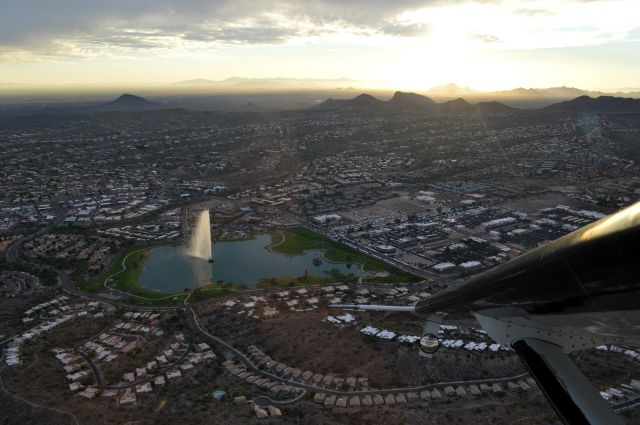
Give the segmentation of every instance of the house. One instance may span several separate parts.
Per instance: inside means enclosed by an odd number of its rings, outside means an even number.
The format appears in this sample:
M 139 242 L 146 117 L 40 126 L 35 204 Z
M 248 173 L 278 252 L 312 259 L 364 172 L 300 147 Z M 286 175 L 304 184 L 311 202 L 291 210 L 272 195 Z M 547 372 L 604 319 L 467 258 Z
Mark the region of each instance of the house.
M 396 394 L 395 399 L 396 397 L 396 403 L 402 404 L 407 403 L 407 400 L 405 395 L 401 393 L 400 394 Z
M 77 382 L 73 382 L 69 384 L 69 387 L 70 391 L 74 392 L 79 390 L 83 388 L 83 386 L 81 383 Z
M 280 409 L 274 406 L 269 406 L 268 405 L 267 410 L 270 416 L 275 417 L 281 417 L 282 415 L 282 413 Z
M 135 394 L 132 390 L 131 388 L 126 388 L 128 389 L 125 389 L 119 400 L 119 404 L 123 406 L 132 406 L 137 405 L 137 399 Z
M 332 395 L 328 395 L 324 400 L 324 405 L 327 406 L 332 406 L 335 404 L 336 400 L 336 396 Z
M 143 393 L 150 393 L 152 390 L 151 383 L 147 382 L 148 383 L 141 384 L 136 386 L 136 393 L 140 394 Z
M 99 390 L 93 387 L 88 387 L 83 391 L 82 391 L 77 394 L 88 399 L 92 399 L 96 397 L 98 395 L 99 391 Z
M 256 415 L 257 419 L 264 419 L 269 417 L 267 410 L 264 409 L 254 404 L 254 412 Z
M 173 369 L 166 373 L 166 375 L 170 382 L 178 379 L 182 377 L 182 375 L 180 371 L 176 369 Z

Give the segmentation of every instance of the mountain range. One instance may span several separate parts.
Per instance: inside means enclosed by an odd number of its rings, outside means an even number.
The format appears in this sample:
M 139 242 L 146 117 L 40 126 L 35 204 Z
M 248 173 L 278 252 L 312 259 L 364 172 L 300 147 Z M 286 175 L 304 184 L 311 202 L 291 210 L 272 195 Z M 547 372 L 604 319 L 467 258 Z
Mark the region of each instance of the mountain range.
M 389 101 L 383 101 L 368 94 L 363 94 L 351 99 L 329 99 L 315 106 L 314 109 L 319 110 L 361 110 L 365 109 L 372 110 L 387 110 L 391 109 L 398 110 L 420 110 L 432 112 L 465 113 L 479 112 L 484 113 L 491 113 L 512 112 L 518 110 L 497 101 L 487 102 L 480 102 L 473 104 L 461 98 L 439 103 L 426 96 L 413 93 L 399 92 L 398 90 Z
M 581 96 L 569 101 L 565 101 L 548 106 L 542 109 L 549 111 L 580 112 L 609 113 L 640 113 L 640 99 L 627 98 L 610 96 L 602 96 L 595 98 L 587 96 Z
M 606 96 L 629 97 L 635 98 L 640 96 L 640 89 L 625 89 L 626 91 L 614 91 L 610 92 L 578 89 L 580 88 L 563 86 L 542 88 L 528 88 L 520 87 L 509 90 L 489 91 L 476 90 L 469 87 L 451 83 L 443 85 L 436 85 L 425 91 L 424 94 L 431 97 L 441 99 L 470 98 L 482 100 L 518 99 L 543 100 L 547 99 L 562 100 L 569 100 L 584 95 L 592 97 Z M 364 82 L 346 78 L 324 79 L 279 77 L 275 78 L 252 78 L 232 77 L 222 80 L 195 79 L 177 82 L 174 85 L 186 88 L 208 88 L 226 90 L 260 89 L 265 90 L 307 89 L 332 88 L 337 90 L 354 91 L 361 90 L 366 87 L 387 85 L 383 82 Z
M 310 98 L 305 102 L 294 103 L 295 99 L 286 99 L 286 94 L 276 93 L 260 98 L 257 104 L 251 96 L 221 97 L 217 100 L 219 106 L 214 109 L 210 106 L 211 99 L 204 99 L 204 103 L 193 102 L 192 99 L 176 98 L 164 98 L 162 102 L 152 101 L 133 94 L 124 94 L 111 101 L 104 103 L 76 103 L 66 104 L 62 103 L 47 105 L 0 105 L 0 116 L 8 118 L 38 114 L 73 114 L 107 112 L 147 111 L 181 109 L 185 111 L 196 110 L 200 111 L 253 112 L 252 113 L 304 110 L 347 112 L 399 112 L 454 113 L 469 114 L 473 113 L 488 114 L 537 111 L 542 112 L 591 113 L 640 113 L 640 99 L 607 96 L 591 97 L 583 95 L 567 101 L 556 102 L 546 106 L 533 108 L 529 107 L 517 108 L 495 100 L 470 102 L 466 99 L 460 98 L 438 102 L 429 97 L 420 94 L 398 91 L 388 100 L 384 101 L 370 94 L 362 94 L 346 99 L 336 99 L 330 98 L 322 102 Z M 278 104 L 279 99 L 284 96 L 285 100 Z
M 390 100 L 383 101 L 369 94 L 361 94 L 351 99 L 328 99 L 314 107 L 315 110 L 372 111 L 381 110 L 419 110 L 427 112 L 458 113 L 506 113 L 525 110 L 512 107 L 497 101 L 486 101 L 471 103 L 461 97 L 453 100 L 438 103 L 428 97 L 414 93 L 396 92 Z M 569 101 L 561 102 L 536 110 L 554 112 L 573 112 L 614 113 L 640 112 L 640 99 L 636 99 L 607 96 L 601 96 L 594 98 L 584 95 Z

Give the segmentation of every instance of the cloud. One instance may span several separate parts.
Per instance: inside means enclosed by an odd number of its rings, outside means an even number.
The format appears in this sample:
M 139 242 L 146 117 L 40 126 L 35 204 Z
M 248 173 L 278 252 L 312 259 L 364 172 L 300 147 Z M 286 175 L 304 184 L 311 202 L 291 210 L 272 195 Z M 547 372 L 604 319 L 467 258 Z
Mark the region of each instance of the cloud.
M 628 32 L 628 33 L 626 37 L 626 40 L 631 41 L 640 41 L 640 27 L 637 27 Z
M 435 0 L 312 0 L 308 1 L 288 0 L 59 0 L 19 0 L 4 4 L 0 16 L 0 46 L 8 47 L 45 49 L 58 39 L 104 44 L 112 41 L 116 46 L 153 47 L 154 43 L 144 42 L 138 43 L 134 38 L 139 37 L 146 40 L 160 38 L 148 33 L 155 31 L 173 37 L 196 41 L 240 43 L 267 43 L 280 42 L 306 32 L 301 30 L 299 23 L 307 23 L 320 29 L 331 24 L 336 24 L 361 28 L 381 28 L 401 12 L 430 5 Z M 416 31 L 415 26 L 388 27 L 389 32 L 398 31 Z M 127 29 L 140 30 L 140 35 L 134 31 L 122 34 Z
M 458 2 L 450 0 L 14 0 L 6 0 L 0 10 L 0 58 L 20 58 L 87 57 L 118 54 L 127 51 L 180 49 L 185 51 L 220 46 L 254 44 L 281 44 L 298 38 L 332 36 L 338 43 L 342 35 L 362 38 L 373 35 L 392 37 L 416 37 L 435 34 L 439 27 L 448 26 L 448 22 L 437 21 L 438 9 L 464 10 L 465 6 L 490 7 L 503 7 L 502 0 L 465 0 Z M 514 33 L 525 32 L 525 28 L 513 30 L 509 25 L 495 29 L 496 35 L 486 34 L 495 31 L 492 27 L 487 28 L 482 20 L 463 20 L 468 27 L 459 24 L 457 15 L 451 18 L 460 34 L 475 34 L 473 38 L 484 43 L 508 43 Z M 535 34 L 542 34 L 535 28 L 545 21 L 536 18 L 556 13 L 552 10 L 528 7 L 529 3 L 522 1 L 507 13 L 512 19 L 516 13 L 531 24 L 523 26 Z M 517 43 L 528 40 L 528 35 L 518 38 Z M 571 4 L 583 2 L 588 0 L 571 0 Z
M 428 33 L 429 29 L 428 25 L 421 23 L 394 23 L 392 24 L 386 25 L 380 28 L 379 31 L 385 34 L 394 36 L 407 37 L 415 37 L 422 36 Z
M 538 8 L 520 8 L 513 11 L 514 14 L 519 15 L 527 16 L 529 17 L 550 16 L 554 14 L 552 11 L 546 9 Z
M 502 41 L 496 36 L 489 34 L 474 34 L 470 37 L 474 40 L 476 40 L 485 43 L 498 43 Z

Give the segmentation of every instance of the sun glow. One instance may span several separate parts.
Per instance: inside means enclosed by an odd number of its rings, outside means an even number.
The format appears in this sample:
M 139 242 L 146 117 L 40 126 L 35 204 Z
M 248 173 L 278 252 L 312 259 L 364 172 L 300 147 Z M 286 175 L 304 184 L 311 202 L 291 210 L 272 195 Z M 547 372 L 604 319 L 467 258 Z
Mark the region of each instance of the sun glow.
M 91 12 L 91 0 L 87 0 L 83 17 L 90 23 L 82 26 L 75 19 L 67 21 L 63 12 L 53 22 L 45 11 L 18 25 L 0 13 L 0 90 L 17 85 L 60 85 L 167 84 L 190 79 L 223 79 L 234 76 L 263 78 L 283 77 L 333 79 L 344 77 L 358 82 L 357 86 L 419 90 L 451 82 L 481 90 L 567 85 L 595 89 L 610 85 L 614 74 L 617 87 L 637 87 L 638 52 L 640 41 L 640 2 L 636 0 L 603 1 L 549 0 L 488 2 L 479 0 L 460 2 L 430 2 L 408 5 L 381 4 L 377 9 L 364 14 L 347 1 L 326 10 L 296 2 L 258 2 L 254 10 L 202 8 L 203 15 L 186 12 L 178 14 L 181 21 L 152 4 L 145 5 L 144 11 L 108 10 L 114 17 L 101 19 Z

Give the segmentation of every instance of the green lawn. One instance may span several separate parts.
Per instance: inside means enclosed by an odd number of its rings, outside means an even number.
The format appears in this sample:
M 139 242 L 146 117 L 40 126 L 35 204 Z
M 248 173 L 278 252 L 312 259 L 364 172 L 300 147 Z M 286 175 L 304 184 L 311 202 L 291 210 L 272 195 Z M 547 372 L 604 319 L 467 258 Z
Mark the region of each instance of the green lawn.
M 227 287 L 222 286 L 215 284 L 211 284 L 195 289 L 191 291 L 191 295 L 188 302 L 193 302 L 200 301 L 221 296 L 229 294 L 233 292 L 233 290 Z
M 171 297 L 164 300 L 157 300 L 160 298 L 164 298 L 171 295 L 177 296 L 182 300 L 188 295 L 185 293 L 167 293 L 147 288 L 141 285 L 138 280 L 152 247 L 137 247 L 126 250 L 120 257 L 109 272 L 95 281 L 91 281 L 81 285 L 81 289 L 91 292 L 97 292 L 104 289 L 104 279 L 109 278 L 108 286 L 126 292 L 143 297 L 153 299 L 153 305 L 169 305 L 175 302 Z M 152 301 L 139 300 L 136 302 L 146 304 Z M 126 268 L 123 272 L 123 260 Z M 136 300 L 133 296 L 131 302 Z
M 104 289 L 104 279 L 110 276 L 109 286 L 128 293 L 151 299 L 146 301 L 131 296 L 130 302 L 142 305 L 155 305 L 159 306 L 180 303 L 190 294 L 189 301 L 193 302 L 224 295 L 245 289 L 245 285 L 222 285 L 213 283 L 189 292 L 168 293 L 147 288 L 140 284 L 138 280 L 152 247 L 135 247 L 124 252 L 110 271 L 96 280 L 84 283 L 80 286 L 85 291 L 98 292 Z M 324 257 L 329 261 L 361 264 L 366 272 L 389 272 L 389 277 L 364 277 L 364 282 L 381 283 L 393 282 L 400 283 L 419 282 L 421 278 L 396 268 L 344 245 L 330 240 L 319 234 L 304 228 L 282 230 L 285 237 L 284 243 L 280 232 L 272 232 L 272 251 L 288 255 L 297 255 L 309 250 L 318 249 L 324 251 Z M 338 273 L 328 273 L 324 276 L 283 276 L 265 279 L 258 283 L 257 288 L 283 287 L 357 281 L 357 277 Z M 122 271 L 122 261 L 125 261 L 126 270 Z
M 134 252 L 146 248 L 137 247 L 133 247 L 128 249 L 121 253 L 117 260 L 110 269 L 105 272 L 93 280 L 84 282 L 78 286 L 85 291 L 94 293 L 99 292 L 104 289 L 104 280 L 109 277 L 114 275 L 122 270 L 122 262 L 125 257 L 130 254 Z M 114 280 L 115 279 L 123 277 L 124 273 L 114 276 Z M 113 286 L 113 283 L 110 283 L 110 286 Z
M 357 283 L 358 277 L 354 275 L 346 275 L 336 271 L 327 273 L 323 276 L 315 276 L 309 274 L 305 276 L 280 276 L 272 278 L 266 278 L 257 283 L 256 288 L 260 289 L 265 288 L 283 288 L 296 286 L 325 284 L 336 283 Z
M 83 290 L 87 292 L 95 293 L 100 292 L 103 288 L 104 290 L 103 282 L 104 278 L 98 278 L 100 279 L 84 282 L 79 284 L 78 286 Z
M 90 292 L 98 292 L 104 289 L 104 279 L 109 278 L 108 286 L 128 293 L 150 299 L 145 300 L 130 296 L 128 302 L 138 305 L 155 306 L 166 306 L 183 303 L 190 294 L 189 301 L 194 302 L 228 294 L 235 288 L 213 284 L 207 285 L 189 292 L 163 292 L 147 288 L 140 284 L 138 279 L 144 268 L 144 264 L 150 254 L 152 246 L 131 248 L 123 252 L 111 269 L 98 279 L 80 285 L 81 289 Z M 124 260 L 127 269 L 123 271 L 122 264 Z
M 115 275 L 109 285 L 117 289 L 147 298 L 161 298 L 171 294 L 150 289 L 143 286 L 139 283 L 138 279 L 144 268 L 144 264 L 150 254 L 151 248 L 142 248 L 137 250 L 133 250 L 125 255 L 126 259 L 125 262 L 126 270 Z M 116 265 L 116 271 L 121 270 L 121 266 Z
M 412 274 L 408 273 L 362 253 L 342 244 L 333 241 L 317 233 L 305 228 L 295 228 L 282 231 L 286 239 L 282 243 L 282 235 L 278 232 L 272 232 L 272 251 L 290 255 L 296 255 L 304 253 L 306 251 L 315 249 L 324 250 L 324 256 L 327 260 L 336 262 L 357 263 L 362 265 L 367 272 L 388 272 L 390 276 L 383 278 L 377 278 L 371 277 L 362 279 L 368 282 L 419 282 L 421 278 Z

